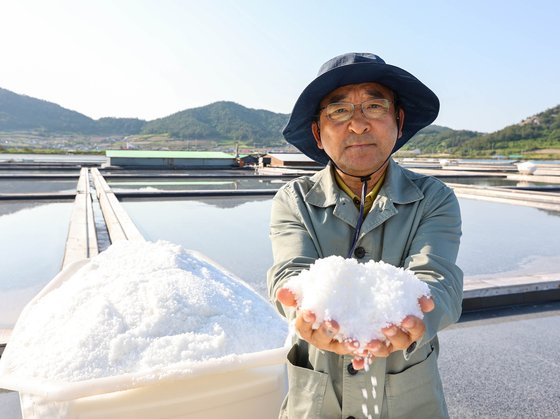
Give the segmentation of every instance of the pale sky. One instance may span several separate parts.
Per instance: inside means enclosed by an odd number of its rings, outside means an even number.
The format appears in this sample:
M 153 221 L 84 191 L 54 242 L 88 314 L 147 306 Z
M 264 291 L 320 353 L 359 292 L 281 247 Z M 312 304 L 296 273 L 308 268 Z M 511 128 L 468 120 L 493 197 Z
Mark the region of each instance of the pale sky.
M 0 87 L 22 94 L 49 101 L 96 119 L 104 116 L 135 117 L 150 120 L 221 100 L 233 101 L 247 107 L 289 114 L 300 93 L 314 77 L 323 62 L 344 52 L 371 52 L 415 75 L 437 94 L 441 102 L 441 112 L 435 123 L 455 129 L 468 129 L 486 132 L 494 131 L 560 104 L 560 1 L 556 0 L 416 0 L 389 1 L 385 0 L 339 1 L 323 0 L 221 0 L 0 0 Z

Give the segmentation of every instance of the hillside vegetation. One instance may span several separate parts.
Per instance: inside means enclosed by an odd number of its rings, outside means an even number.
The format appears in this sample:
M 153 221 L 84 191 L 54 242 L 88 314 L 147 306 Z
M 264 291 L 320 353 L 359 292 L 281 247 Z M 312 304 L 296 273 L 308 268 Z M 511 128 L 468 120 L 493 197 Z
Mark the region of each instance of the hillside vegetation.
M 116 148 L 130 145 L 142 148 L 163 149 L 189 149 L 193 147 L 211 149 L 230 149 L 236 145 L 250 149 L 261 149 L 282 147 L 286 145 L 281 133 L 290 115 L 248 108 L 233 102 L 223 101 L 196 108 L 184 110 L 160 119 L 149 121 L 132 118 L 103 118 L 96 120 L 53 103 L 18 94 L 0 88 L 0 150 L 16 151 L 22 148 L 71 150 L 74 144 L 81 151 L 101 151 L 106 148 Z M 560 105 L 528 118 L 519 123 L 489 134 L 465 130 L 459 130 L 433 125 L 422 130 L 402 149 L 402 153 L 413 153 L 417 155 L 447 155 L 461 157 L 480 157 L 520 155 L 526 158 L 560 158 Z
M 528 118 L 517 124 L 506 127 L 496 132 L 485 134 L 472 131 L 460 131 L 442 127 L 430 126 L 420 131 L 403 149 L 409 151 L 417 149 L 424 154 L 447 154 L 468 157 L 485 157 L 499 155 L 507 156 L 512 155 L 520 155 L 533 158 L 558 158 L 560 154 L 560 105 Z
M 135 118 L 102 118 L 96 121 L 82 114 L 62 107 L 53 103 L 14 93 L 8 90 L 0 88 L 0 131 L 31 131 L 43 133 L 62 134 L 71 133 L 97 135 L 130 134 L 139 133 L 145 122 Z
M 256 146 L 275 146 L 284 142 L 281 132 L 288 119 L 288 115 L 275 113 L 264 110 L 249 109 L 233 102 L 222 101 L 201 107 L 182 111 L 169 116 L 149 122 L 142 129 L 142 134 L 167 134 L 172 137 L 180 139 L 203 140 L 216 140 L 226 144 L 237 142 L 252 144 Z

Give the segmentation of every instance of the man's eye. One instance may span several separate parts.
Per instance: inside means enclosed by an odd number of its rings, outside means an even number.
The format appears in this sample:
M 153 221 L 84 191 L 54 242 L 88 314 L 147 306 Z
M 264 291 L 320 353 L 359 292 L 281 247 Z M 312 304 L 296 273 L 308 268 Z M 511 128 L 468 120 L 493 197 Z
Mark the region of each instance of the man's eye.
M 352 111 L 350 109 L 348 106 L 331 106 L 330 108 L 329 106 L 328 113 L 331 115 L 342 115 Z

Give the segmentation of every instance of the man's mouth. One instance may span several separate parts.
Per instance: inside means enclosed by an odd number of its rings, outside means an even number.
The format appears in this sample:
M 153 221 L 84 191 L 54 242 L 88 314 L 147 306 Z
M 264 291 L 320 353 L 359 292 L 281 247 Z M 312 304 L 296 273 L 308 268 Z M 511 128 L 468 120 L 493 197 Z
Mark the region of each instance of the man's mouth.
M 371 143 L 357 143 L 355 144 L 350 144 L 345 147 L 348 148 L 364 148 L 372 146 L 375 146 L 375 144 Z

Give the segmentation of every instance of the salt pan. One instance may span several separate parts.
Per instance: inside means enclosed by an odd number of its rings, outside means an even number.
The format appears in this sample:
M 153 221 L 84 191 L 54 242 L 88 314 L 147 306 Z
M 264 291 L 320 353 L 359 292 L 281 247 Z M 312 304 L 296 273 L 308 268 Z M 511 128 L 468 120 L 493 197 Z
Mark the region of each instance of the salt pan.
M 350 339 L 358 340 L 361 347 L 373 339 L 386 339 L 380 329 L 392 324 L 400 324 L 408 314 L 423 318 L 423 313 L 418 302 L 419 297 L 430 295 L 428 285 L 416 277 L 413 272 L 382 262 L 370 261 L 366 263 L 358 263 L 356 259 L 348 259 L 338 256 L 331 256 L 316 261 L 309 269 L 290 279 L 285 286 L 292 291 L 300 309 L 312 311 L 316 315 L 315 329 L 325 320 L 335 320 L 340 326 L 339 333 L 335 338 L 339 340 Z
M 72 382 L 129 373 L 145 372 L 152 377 L 180 371 L 184 373 L 211 360 L 235 361 L 237 355 L 282 347 L 288 332 L 287 325 L 267 301 L 242 282 L 199 255 L 167 242 L 124 242 L 116 242 L 108 249 L 92 259 L 67 280 L 30 303 L 20 317 L 0 362 L 0 376 L 6 374 L 24 379 L 48 380 L 52 382 Z

